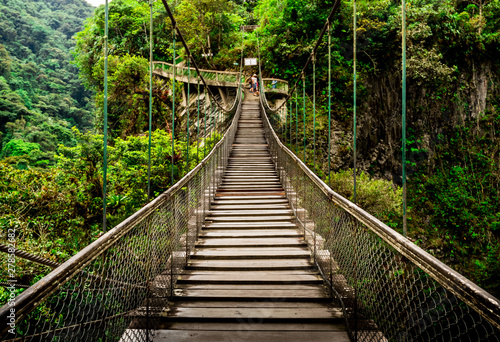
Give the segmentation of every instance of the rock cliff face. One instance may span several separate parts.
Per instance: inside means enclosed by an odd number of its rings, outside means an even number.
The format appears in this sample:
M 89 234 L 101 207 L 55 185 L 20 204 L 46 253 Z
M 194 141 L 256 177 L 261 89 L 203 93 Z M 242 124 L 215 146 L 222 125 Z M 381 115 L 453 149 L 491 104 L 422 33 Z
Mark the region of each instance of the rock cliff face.
M 493 104 L 500 94 L 499 83 L 500 85 L 499 70 L 494 68 L 491 62 L 475 63 L 471 61 L 468 73 L 455 72 L 445 94 L 442 89 L 422 87 L 417 80 L 408 79 L 407 88 L 407 159 L 409 160 L 408 171 L 410 175 L 416 163 L 432 160 L 436 145 L 448 135 L 453 133 L 455 127 L 471 120 L 479 121 L 486 113 L 496 113 Z M 401 70 L 393 69 L 390 73 L 369 77 L 364 84 L 367 96 L 360 101 L 358 109 L 357 143 L 358 147 L 358 168 L 380 178 L 392 180 L 397 184 L 401 183 L 402 118 L 401 109 Z M 352 167 L 352 151 L 343 151 L 343 146 L 349 145 L 349 150 L 352 149 L 352 127 L 345 127 L 332 131 L 332 165 L 337 168 Z M 471 134 L 479 134 L 479 127 Z

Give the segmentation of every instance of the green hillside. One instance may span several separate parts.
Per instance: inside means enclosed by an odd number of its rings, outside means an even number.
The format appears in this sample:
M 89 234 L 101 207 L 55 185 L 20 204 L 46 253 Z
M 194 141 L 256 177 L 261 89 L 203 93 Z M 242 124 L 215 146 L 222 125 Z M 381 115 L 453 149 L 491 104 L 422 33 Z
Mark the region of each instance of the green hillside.
M 73 58 L 72 51 L 75 45 L 73 36 L 82 29 L 84 20 L 94 12 L 94 8 L 82 0 L 27 1 L 13 0 L 1 0 L 0 6 L 0 157 L 11 157 L 11 163 L 29 164 L 42 167 L 53 163 L 53 155 L 60 143 L 72 147 L 76 142 L 71 126 L 75 126 L 82 131 L 92 128 L 92 94 L 84 88 L 78 77 L 78 70 L 72 62 Z

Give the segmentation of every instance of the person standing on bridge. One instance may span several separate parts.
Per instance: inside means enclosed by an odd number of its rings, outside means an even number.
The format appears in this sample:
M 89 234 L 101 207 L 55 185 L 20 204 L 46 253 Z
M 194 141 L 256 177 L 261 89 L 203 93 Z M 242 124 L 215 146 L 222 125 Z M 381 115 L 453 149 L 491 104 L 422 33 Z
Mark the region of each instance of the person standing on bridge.
M 246 83 L 250 84 L 249 85 L 250 93 L 253 93 L 253 81 L 251 76 L 246 79 Z
M 253 74 L 252 79 L 251 77 L 252 83 L 252 84 L 254 96 L 258 96 L 259 95 L 258 86 L 258 79 L 256 74 Z

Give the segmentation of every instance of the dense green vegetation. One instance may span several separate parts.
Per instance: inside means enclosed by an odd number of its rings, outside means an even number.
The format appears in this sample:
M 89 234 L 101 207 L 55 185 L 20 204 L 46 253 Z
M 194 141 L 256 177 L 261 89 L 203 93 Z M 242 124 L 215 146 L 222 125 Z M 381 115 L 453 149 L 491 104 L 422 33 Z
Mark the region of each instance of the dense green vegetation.
M 497 295 L 500 291 L 500 232 L 498 228 L 500 213 L 500 156 L 499 152 L 500 86 L 500 64 L 497 57 L 500 52 L 500 1 L 448 1 L 410 0 L 408 7 L 408 111 L 409 229 L 411 238 L 442 260 Z M 358 162 L 361 184 L 359 188 L 360 205 L 401 231 L 401 206 L 394 203 L 400 196 L 387 196 L 374 201 L 373 189 L 383 189 L 384 185 L 376 179 L 387 179 L 399 186 L 401 181 L 401 2 L 385 0 L 358 1 L 358 55 Z M 261 51 L 266 74 L 295 81 L 328 14 L 332 1 L 311 2 L 298 0 L 283 1 L 261 0 L 256 9 L 260 23 Z M 352 199 L 352 178 L 342 170 L 352 168 L 353 59 L 352 44 L 352 1 L 344 1 L 332 30 L 332 128 L 332 182 L 335 190 Z M 327 49 L 326 40 L 319 50 L 316 64 L 317 116 L 316 146 L 318 167 L 316 171 L 323 179 L 327 178 L 327 116 Z M 307 162 L 313 166 L 312 87 L 312 66 L 307 71 Z M 365 172 L 374 177 L 373 182 L 367 179 Z M 295 135 L 292 128 L 292 142 Z
M 15 121 L 6 121 L 0 167 L 0 224 L 2 240 L 9 228 L 15 228 L 17 248 L 61 263 L 102 234 L 103 148 L 102 122 L 103 84 L 103 42 L 104 8 L 100 6 L 83 27 L 83 19 L 78 20 L 79 26 L 66 37 L 64 58 L 57 62 L 68 69 L 56 69 L 80 88 L 85 114 L 77 122 L 65 112 L 51 112 L 23 105 L 15 112 L 12 104 L 2 113 Z M 114 0 L 110 8 L 109 107 L 109 130 L 107 196 L 108 226 L 112 227 L 147 203 L 147 179 L 148 143 L 147 122 L 149 97 L 148 80 L 148 32 L 142 29 L 149 26 L 149 7 L 147 3 L 130 0 Z M 181 103 L 182 83 L 177 83 L 175 149 L 171 149 L 172 129 L 172 83 L 155 79 L 153 117 L 151 187 L 152 195 L 156 196 L 170 187 L 172 170 L 176 181 L 206 155 L 221 137 L 217 132 L 196 140 L 195 132 L 191 134 L 189 162 L 187 166 L 186 118 Z M 11 69 L 18 59 L 7 57 L 17 51 L 15 47 L 28 43 L 14 38 L 1 52 L 6 58 L 2 69 L 9 78 L 0 100 L 21 97 L 23 90 L 15 92 L 12 84 L 22 83 L 34 90 L 30 101 L 41 105 L 44 98 L 49 97 L 55 101 L 62 97 L 63 103 L 49 102 L 52 109 L 68 110 L 73 102 L 70 91 L 77 91 L 61 80 L 49 79 L 60 85 L 56 91 L 40 83 L 29 83 Z M 155 6 L 156 60 L 168 60 L 172 57 L 171 29 L 166 31 L 167 19 L 159 1 Z M 49 271 L 47 267 L 35 265 L 20 259 L 17 268 L 21 284 L 31 284 Z M 58 7 L 52 12 L 45 10 L 42 3 L 28 2 L 25 7 L 33 12 L 42 9 L 45 21 L 63 12 L 78 13 L 89 8 L 84 2 Z M 58 32 L 46 33 L 48 43 L 56 47 Z M 62 27 L 65 21 L 77 22 L 72 15 L 59 17 Z M 75 40 L 71 40 L 75 33 L 82 28 Z M 83 80 L 87 90 L 83 89 L 79 79 Z M 6 276 L 3 269 L 0 279 L 5 280 Z M 0 293 L 0 302 L 4 300 L 5 293 Z M 221 45 L 213 43 L 212 50 Z M 14 24 L 7 20 L 5 26 Z M 54 74 L 43 69 L 49 76 Z M 26 28 L 26 37 L 31 34 Z M 41 58 L 40 63 L 49 63 Z M 64 89 L 69 93 L 58 93 Z M 221 8 L 212 6 L 213 11 Z M 43 19 L 32 20 L 39 23 Z M 190 115 L 196 116 L 194 109 Z M 79 75 L 75 63 L 80 69 Z
M 0 6 L 0 157 L 20 157 L 11 158 L 10 162 L 44 167 L 54 164 L 54 156 L 59 144 L 74 146 L 76 141 L 70 127 L 76 126 L 83 131 L 92 128 L 92 109 L 91 94 L 78 79 L 77 69 L 72 63 L 71 49 L 75 46 L 72 36 L 82 28 L 84 20 L 92 14 L 93 8 L 82 0 L 32 1 L 2 0 Z
M 415 242 L 496 295 L 500 293 L 500 69 L 500 1 L 408 0 L 408 163 L 409 235 Z M 0 34 L 0 130 L 2 137 L 0 171 L 0 227 L 17 227 L 22 233 L 19 247 L 54 260 L 62 261 L 100 234 L 102 144 L 103 54 L 104 9 L 100 6 L 77 35 L 74 58 L 87 91 L 78 83 L 75 65 L 70 63 L 71 38 L 92 10 L 80 1 L 24 2 L 5 0 L 0 5 Z M 401 1 L 387 0 L 358 0 L 358 204 L 401 232 Z M 256 57 L 260 45 L 263 76 L 296 81 L 335 0 L 276 0 L 244 1 L 213 0 L 171 0 L 180 27 L 200 67 L 233 71 L 244 46 L 246 57 Z M 108 200 L 111 226 L 144 204 L 147 113 L 148 104 L 149 6 L 145 1 L 113 0 L 110 5 L 109 64 L 110 194 Z M 328 151 L 327 83 L 328 67 L 326 37 L 318 52 L 316 67 L 316 125 L 317 175 L 327 180 L 327 153 L 332 157 L 331 187 L 352 199 L 353 111 L 352 1 L 344 0 L 332 28 L 332 149 Z M 171 99 L 172 82 L 154 80 L 153 125 L 154 146 L 169 146 L 173 100 L 178 106 L 182 98 Z M 160 2 L 154 3 L 154 60 L 172 61 L 172 26 Z M 155 193 L 168 189 L 171 151 L 157 147 L 153 159 Z M 313 165 L 312 66 L 306 72 L 306 162 Z M 260 24 L 256 33 L 240 33 L 240 25 Z M 179 110 L 175 120 L 179 132 L 185 131 L 185 121 Z M 176 149 L 185 150 L 185 138 L 179 133 Z M 33 281 L 38 270 L 28 270 L 24 281 Z M 179 153 L 177 178 L 186 162 Z M 57 25 L 45 7 L 59 14 Z M 185 53 L 177 41 L 176 50 L 185 60 Z M 8 28 L 19 25 L 26 28 L 14 32 Z M 95 120 L 95 131 L 86 132 Z M 300 135 L 298 156 L 303 153 Z M 219 137 L 213 137 L 207 144 L 212 145 Z

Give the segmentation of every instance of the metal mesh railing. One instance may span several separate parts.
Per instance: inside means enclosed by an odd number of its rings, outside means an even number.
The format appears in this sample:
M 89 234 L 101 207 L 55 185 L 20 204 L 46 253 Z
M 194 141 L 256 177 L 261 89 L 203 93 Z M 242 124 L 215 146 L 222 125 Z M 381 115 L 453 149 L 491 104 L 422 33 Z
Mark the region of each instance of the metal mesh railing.
M 226 123 L 231 123 L 223 138 L 199 165 L 171 188 L 130 217 L 95 241 L 15 298 L 11 305 L 7 304 L 0 309 L 0 316 L 5 324 L 1 328 L 3 341 L 149 341 L 152 335 L 150 331 L 154 320 L 160 317 L 173 293 L 177 276 L 188 261 L 199 231 L 226 164 L 235 133 L 241 108 L 241 92 L 239 88 L 237 96 L 237 105 L 215 126 L 219 129 L 226 129 Z
M 265 95 L 261 97 L 265 131 L 271 153 L 299 224 L 304 229 L 316 263 L 338 300 L 342 303 L 349 332 L 353 340 L 368 341 L 500 341 L 500 302 L 494 297 L 442 263 L 363 210 L 334 192 L 303 164 L 301 160 L 282 144 L 273 129 L 272 122 L 279 126 L 284 113 L 274 112 L 265 103 Z M 287 110 L 284 105 L 280 111 Z
M 199 69 L 200 73 L 204 79 L 210 83 L 210 81 L 216 82 L 230 86 L 238 87 L 242 79 L 239 72 L 229 72 L 225 71 L 209 70 Z M 195 83 L 198 74 L 194 68 L 188 68 L 184 66 L 176 66 L 176 77 L 190 77 L 193 83 Z M 162 72 L 166 74 L 173 75 L 173 64 L 165 62 L 161 62 L 153 62 L 157 71 L 155 72 Z
M 271 78 L 262 78 L 261 81 L 263 84 L 263 89 L 267 92 L 280 92 L 285 94 L 289 94 L 288 93 L 289 86 L 287 81 L 279 79 Z

